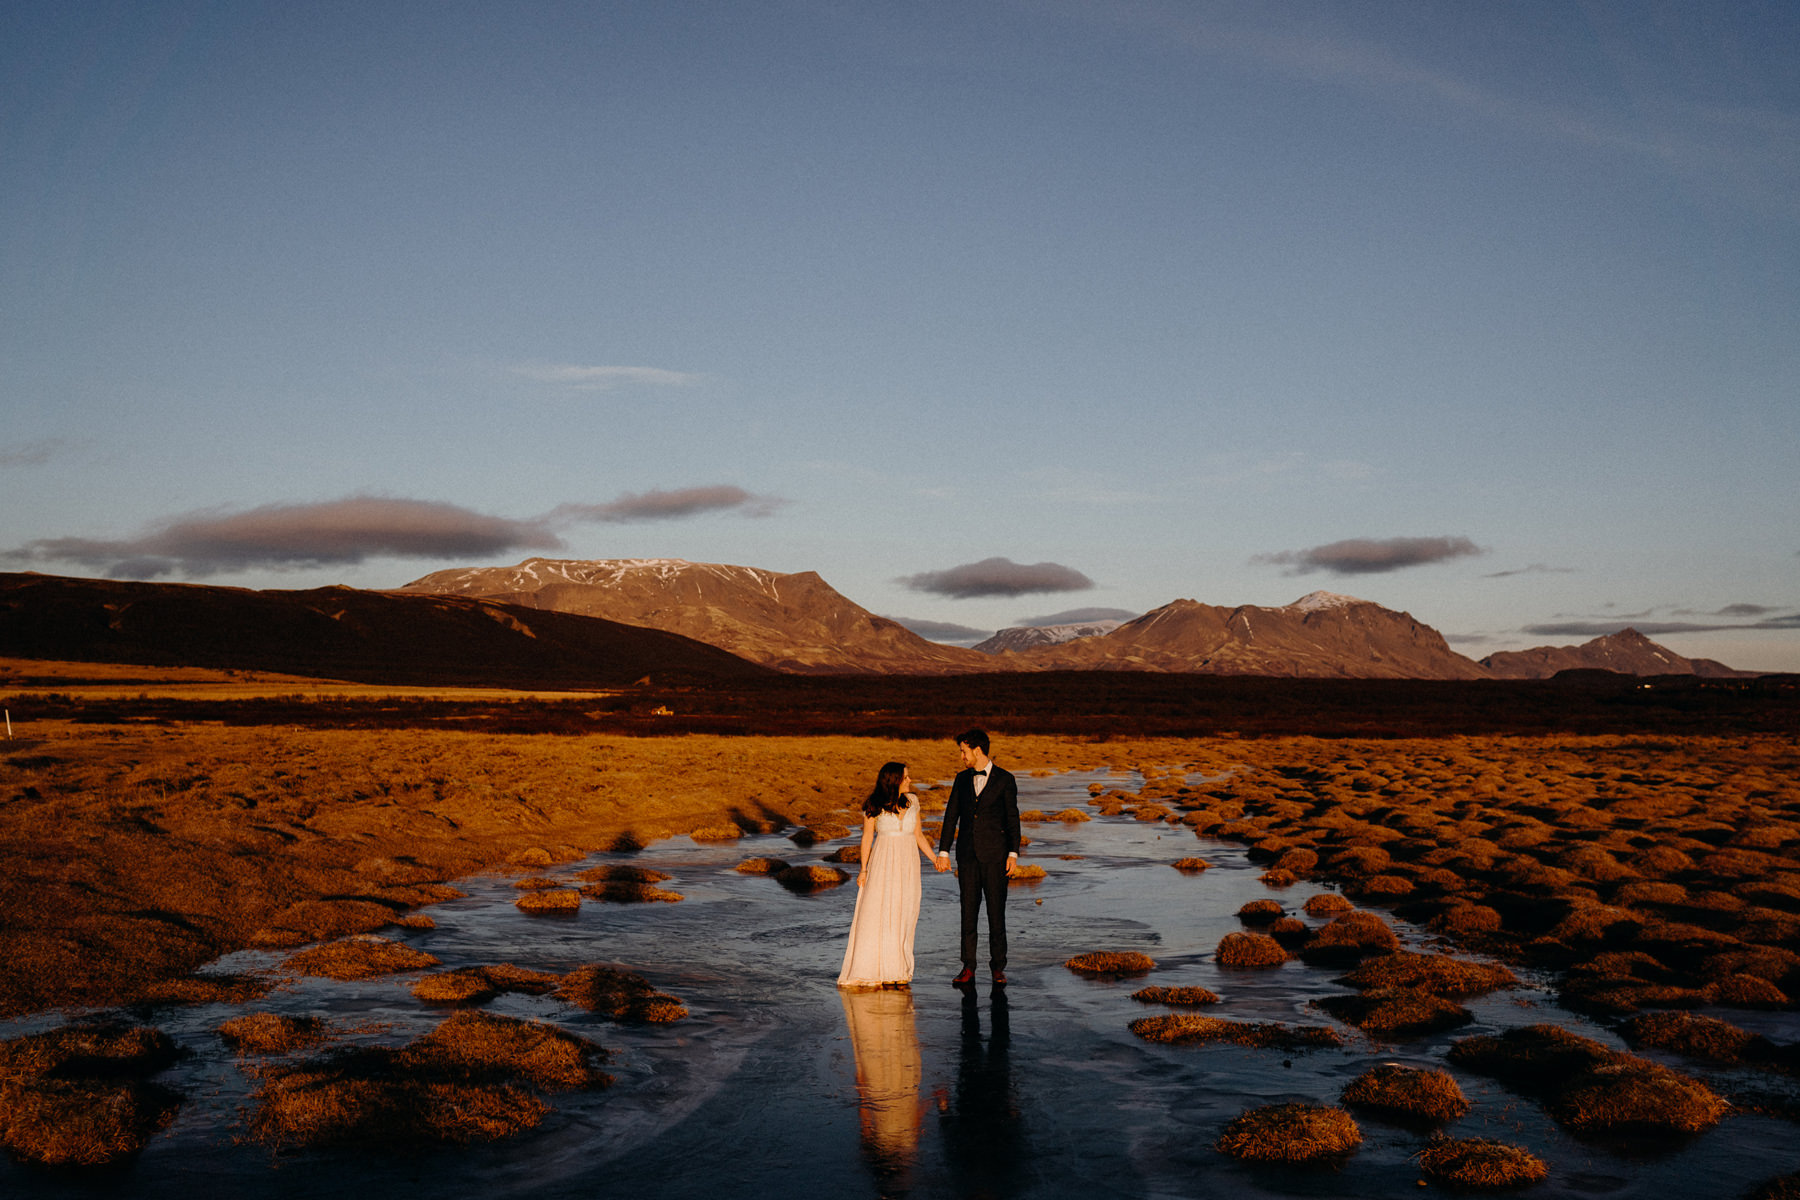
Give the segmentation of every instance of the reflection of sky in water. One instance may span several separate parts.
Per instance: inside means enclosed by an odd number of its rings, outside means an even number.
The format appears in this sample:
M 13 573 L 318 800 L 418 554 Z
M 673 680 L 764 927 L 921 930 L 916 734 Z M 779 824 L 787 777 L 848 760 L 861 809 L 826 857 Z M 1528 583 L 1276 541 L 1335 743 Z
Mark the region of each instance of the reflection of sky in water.
M 1324 1174 L 1248 1170 L 1210 1148 L 1227 1121 L 1251 1105 L 1292 1100 L 1334 1102 L 1348 1080 L 1381 1060 L 1440 1066 L 1448 1042 L 1468 1033 L 1549 1020 L 1618 1042 L 1531 989 L 1474 1000 L 1475 1026 L 1391 1047 L 1352 1037 L 1345 1049 L 1296 1055 L 1236 1048 L 1150 1045 L 1128 1033 L 1130 1019 L 1162 1010 L 1128 998 L 1143 983 L 1208 986 L 1224 998 L 1210 1013 L 1236 1019 L 1328 1023 L 1308 1002 L 1343 990 L 1330 973 L 1295 962 L 1273 971 L 1221 971 L 1211 953 L 1246 900 L 1274 894 L 1295 911 L 1314 885 L 1269 892 L 1238 847 L 1196 839 L 1184 829 L 1123 818 L 1027 825 L 1028 857 L 1051 872 L 1044 882 L 1012 889 L 1010 988 L 998 999 L 985 981 L 965 995 L 946 983 L 958 968 L 955 880 L 926 871 L 912 990 L 845 995 L 833 987 L 855 894 L 850 886 L 802 897 L 731 869 L 747 856 L 818 862 L 833 846 L 800 850 L 776 835 L 714 845 L 673 839 L 626 860 L 670 871 L 681 904 L 587 904 L 572 918 L 527 918 L 514 909 L 510 877 L 464 881 L 469 897 L 429 909 L 439 927 L 403 936 L 453 966 L 507 961 L 550 970 L 601 960 L 626 964 L 685 1000 L 692 1017 L 671 1026 L 622 1027 L 543 997 L 502 996 L 488 1010 L 551 1021 L 605 1044 L 617 1082 L 608 1092 L 560 1095 L 541 1129 L 494 1145 L 390 1159 L 341 1154 L 293 1155 L 272 1170 L 265 1152 L 236 1144 L 247 1082 L 212 1030 L 240 1011 L 220 1006 L 160 1009 L 149 1016 L 195 1054 L 161 1077 L 188 1094 L 177 1123 L 128 1170 L 91 1181 L 0 1164 L 0 1192 L 36 1196 L 309 1196 L 356 1190 L 504 1196 L 632 1194 L 710 1199 L 796 1188 L 845 1195 L 1189 1196 L 1210 1194 L 1381 1197 L 1414 1191 L 1420 1134 L 1363 1119 L 1364 1147 L 1340 1170 Z M 1535 1105 L 1477 1076 L 1458 1074 L 1475 1110 L 1448 1132 L 1522 1142 L 1548 1160 L 1552 1175 L 1533 1197 L 1734 1195 L 1793 1166 L 1794 1125 L 1747 1114 L 1655 1158 L 1625 1157 L 1562 1135 Z M 443 1015 L 414 1001 L 408 975 L 351 983 L 304 979 L 248 1008 L 320 1013 L 370 1027 L 354 1037 L 397 1044 L 428 1030 Z M 1148 980 L 1091 982 L 1061 967 L 1069 955 L 1092 949 L 1143 950 L 1159 962 Z M 1020 779 L 1022 808 L 1084 806 L 1093 774 Z M 1724 1014 L 1730 1021 L 1790 1039 L 1792 1014 Z M 1197 877 L 1174 871 L 1167 863 L 1197 852 L 1216 865 Z M 230 970 L 271 964 L 281 956 L 246 951 L 219 964 Z M 1716 1081 L 1778 1087 L 1770 1077 L 1728 1072 Z M 0 1029 L 7 1036 L 58 1022 L 38 1017 Z

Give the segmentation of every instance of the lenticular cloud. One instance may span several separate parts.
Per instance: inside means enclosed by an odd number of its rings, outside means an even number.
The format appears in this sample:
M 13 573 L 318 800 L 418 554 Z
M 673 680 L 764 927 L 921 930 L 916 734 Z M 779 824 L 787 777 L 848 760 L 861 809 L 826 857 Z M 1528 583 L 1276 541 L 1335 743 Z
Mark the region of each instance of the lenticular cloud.
M 1028 594 L 1085 590 L 1095 587 L 1093 581 L 1079 571 L 1056 563 L 1019 564 L 1003 557 L 993 557 L 969 564 L 902 577 L 897 582 L 912 590 L 961 599 L 997 596 L 1014 597 Z

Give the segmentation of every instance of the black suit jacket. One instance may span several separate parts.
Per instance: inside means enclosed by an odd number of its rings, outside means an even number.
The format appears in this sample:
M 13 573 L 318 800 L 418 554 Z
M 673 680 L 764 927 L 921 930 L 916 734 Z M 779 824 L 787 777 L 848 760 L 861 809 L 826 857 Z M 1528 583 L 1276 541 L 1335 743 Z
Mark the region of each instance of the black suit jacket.
M 938 846 L 940 852 L 949 852 L 953 847 L 956 858 L 998 863 L 1020 850 L 1020 826 L 1016 780 L 1011 773 L 990 763 L 988 779 L 979 797 L 974 793 L 972 769 L 965 769 L 955 777 L 945 811 Z

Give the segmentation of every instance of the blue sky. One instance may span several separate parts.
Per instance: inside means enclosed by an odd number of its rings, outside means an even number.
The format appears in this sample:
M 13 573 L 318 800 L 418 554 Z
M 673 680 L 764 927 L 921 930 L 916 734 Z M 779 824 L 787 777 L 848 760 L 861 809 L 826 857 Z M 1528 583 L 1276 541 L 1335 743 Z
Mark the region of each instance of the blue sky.
M 985 630 L 1078 609 L 1145 610 L 1175 599 L 1280 605 L 1322 587 L 1411 612 L 1467 653 L 1575 642 L 1632 623 L 1680 652 L 1752 668 L 1800 671 L 1800 10 L 1789 4 L 835 3 L 476 4 L 18 3 L 0 9 L 0 568 L 278 587 L 396 585 L 444 566 L 556 558 L 678 557 L 819 574 L 874 612 Z

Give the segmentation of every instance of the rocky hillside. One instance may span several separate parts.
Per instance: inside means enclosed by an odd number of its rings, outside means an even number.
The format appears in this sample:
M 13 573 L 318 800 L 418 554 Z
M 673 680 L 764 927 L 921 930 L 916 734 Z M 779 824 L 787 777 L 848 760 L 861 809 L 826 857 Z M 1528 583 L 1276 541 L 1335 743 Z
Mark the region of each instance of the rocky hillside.
M 751 661 L 788 672 L 937 674 L 998 669 L 994 659 L 973 650 L 936 644 L 851 602 L 813 572 L 785 574 L 754 568 L 671 559 L 559 560 L 532 558 L 512 567 L 460 568 L 433 573 L 404 586 L 402 593 L 471 596 L 539 609 L 578 614 L 677 633 L 724 649 Z
M 1223 608 L 1183 598 L 1124 624 L 1109 634 L 1026 651 L 1015 657 L 1040 669 L 1123 669 L 1324 678 L 1480 679 L 1490 677 L 1484 667 L 1450 649 L 1440 633 L 1406 614 L 1351 597 L 1317 591 L 1283 607 L 1244 606 Z
M 1714 678 L 1746 677 L 1755 673 L 1738 671 L 1710 659 L 1688 659 L 1659 644 L 1630 627 L 1614 634 L 1598 637 L 1580 645 L 1557 647 L 1543 646 L 1520 651 L 1497 652 L 1480 661 L 1497 679 L 1545 679 L 1567 669 L 1601 669 L 1621 674 L 1645 676 L 1689 674 Z
M 660 683 L 744 680 L 767 674 L 763 669 L 718 648 L 672 634 L 620 623 L 461 597 L 393 594 L 340 587 L 290 591 L 81 579 L 25 573 L 0 575 L 0 657 L 266 670 L 313 677 L 398 684 L 593 687 L 619 687 L 648 676 Z
M 1098 621 L 1044 626 L 1021 626 L 1002 629 L 986 640 L 975 645 L 973 649 L 990 654 L 1022 651 L 1038 647 L 1055 645 L 1081 638 L 1100 636 L 1113 631 L 1122 622 L 1112 619 Z

